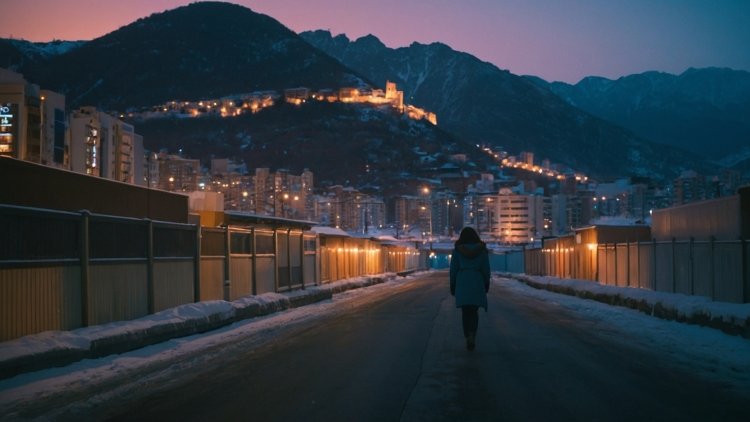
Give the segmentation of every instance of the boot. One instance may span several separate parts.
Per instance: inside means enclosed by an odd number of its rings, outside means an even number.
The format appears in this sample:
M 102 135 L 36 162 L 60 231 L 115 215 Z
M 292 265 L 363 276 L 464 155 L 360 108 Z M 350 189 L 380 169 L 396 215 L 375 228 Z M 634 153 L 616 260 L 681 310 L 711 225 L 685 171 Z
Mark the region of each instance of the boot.
M 475 346 L 475 335 L 474 333 L 470 333 L 466 338 L 466 346 L 467 350 L 472 351 L 474 350 Z

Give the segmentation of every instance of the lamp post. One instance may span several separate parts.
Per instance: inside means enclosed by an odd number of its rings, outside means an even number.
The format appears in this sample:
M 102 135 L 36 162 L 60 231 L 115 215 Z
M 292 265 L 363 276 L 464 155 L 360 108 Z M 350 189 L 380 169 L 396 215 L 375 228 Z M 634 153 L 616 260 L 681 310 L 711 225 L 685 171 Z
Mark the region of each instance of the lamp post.
M 432 212 L 431 201 L 430 192 L 431 194 L 429 187 L 424 187 L 423 190 L 422 190 L 426 198 L 425 201 L 425 209 L 428 214 L 429 222 L 429 235 L 431 239 L 433 234 L 432 223 Z
M 488 224 L 488 231 L 491 237 L 493 235 L 492 218 L 492 210 L 491 212 L 492 198 L 487 196 L 486 201 L 487 216 Z
M 446 200 L 446 235 L 450 237 L 451 235 L 450 214 L 450 200 Z

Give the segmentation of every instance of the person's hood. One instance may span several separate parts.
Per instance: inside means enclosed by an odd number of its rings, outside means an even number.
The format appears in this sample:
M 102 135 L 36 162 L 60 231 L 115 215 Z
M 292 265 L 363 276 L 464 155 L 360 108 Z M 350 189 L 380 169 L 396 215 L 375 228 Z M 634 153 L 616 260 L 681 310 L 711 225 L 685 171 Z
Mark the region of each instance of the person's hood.
M 468 258 L 474 258 L 486 252 L 487 250 L 486 245 L 483 241 L 479 243 L 465 244 L 458 245 L 456 248 L 462 255 Z

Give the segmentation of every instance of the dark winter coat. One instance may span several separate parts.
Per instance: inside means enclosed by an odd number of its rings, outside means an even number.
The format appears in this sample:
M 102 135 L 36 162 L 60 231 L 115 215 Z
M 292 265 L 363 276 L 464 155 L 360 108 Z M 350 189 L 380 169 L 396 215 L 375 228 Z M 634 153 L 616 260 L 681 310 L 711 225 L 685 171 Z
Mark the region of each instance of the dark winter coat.
M 458 245 L 452 252 L 450 267 L 450 284 L 451 294 L 455 295 L 456 307 L 471 305 L 487 308 L 487 299 L 486 294 L 489 288 L 490 276 L 490 266 L 487 248 L 484 243 Z

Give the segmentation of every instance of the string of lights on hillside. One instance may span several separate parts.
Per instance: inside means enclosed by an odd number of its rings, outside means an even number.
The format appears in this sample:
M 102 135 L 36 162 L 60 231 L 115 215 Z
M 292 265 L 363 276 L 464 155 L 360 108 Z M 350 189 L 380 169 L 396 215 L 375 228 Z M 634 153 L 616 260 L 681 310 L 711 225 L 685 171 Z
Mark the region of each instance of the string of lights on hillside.
M 570 177 L 574 176 L 577 182 L 582 183 L 586 183 L 590 180 L 582 173 L 572 171 L 563 173 L 550 167 L 552 166 L 548 163 L 541 166 L 533 164 L 533 153 L 525 152 L 521 152 L 521 161 L 514 156 L 508 155 L 507 152 L 495 152 L 490 147 L 477 145 L 477 147 L 493 158 L 499 164 L 501 168 L 509 168 L 521 170 L 559 180 L 564 180 Z

